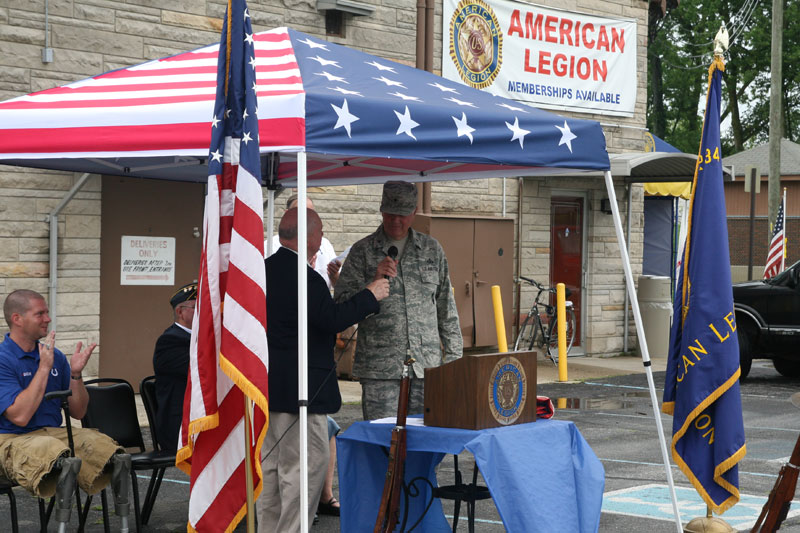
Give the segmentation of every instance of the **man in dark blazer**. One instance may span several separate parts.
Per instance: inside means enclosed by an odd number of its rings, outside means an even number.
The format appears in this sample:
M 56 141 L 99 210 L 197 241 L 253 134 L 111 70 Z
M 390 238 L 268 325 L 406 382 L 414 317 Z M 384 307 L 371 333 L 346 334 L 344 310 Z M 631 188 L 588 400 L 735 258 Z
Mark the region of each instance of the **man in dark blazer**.
M 197 283 L 190 283 L 177 290 L 169 300 L 173 309 L 174 323 L 162 333 L 155 345 L 153 360 L 157 406 L 155 432 L 162 450 L 176 452 L 178 445 L 178 436 L 183 414 L 183 403 L 188 374 L 191 331 L 197 295 Z
M 285 213 L 279 224 L 279 236 L 282 247 L 265 261 L 267 313 L 267 331 L 269 355 L 269 426 L 262 450 L 263 489 L 257 503 L 259 532 L 300 532 L 300 474 L 298 389 L 297 226 L 297 208 L 292 208 Z M 375 281 L 346 301 L 335 303 L 323 278 L 309 266 L 307 273 L 308 359 L 308 513 L 310 525 L 316 510 L 327 469 L 329 452 L 326 415 L 340 410 L 341 402 L 333 355 L 336 333 L 380 310 L 378 301 L 389 295 L 389 285 L 386 279 Z M 311 265 L 323 236 L 321 220 L 315 211 L 307 210 L 307 248 Z

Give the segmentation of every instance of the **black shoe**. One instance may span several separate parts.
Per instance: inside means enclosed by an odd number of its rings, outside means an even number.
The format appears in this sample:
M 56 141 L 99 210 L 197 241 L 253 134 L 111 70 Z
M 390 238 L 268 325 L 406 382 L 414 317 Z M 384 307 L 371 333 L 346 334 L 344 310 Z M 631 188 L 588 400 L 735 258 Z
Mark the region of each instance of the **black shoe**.
M 339 505 L 333 505 L 339 503 L 335 497 L 331 497 L 331 499 L 326 502 L 319 502 L 317 511 L 319 514 L 333 516 L 340 516 L 340 509 Z

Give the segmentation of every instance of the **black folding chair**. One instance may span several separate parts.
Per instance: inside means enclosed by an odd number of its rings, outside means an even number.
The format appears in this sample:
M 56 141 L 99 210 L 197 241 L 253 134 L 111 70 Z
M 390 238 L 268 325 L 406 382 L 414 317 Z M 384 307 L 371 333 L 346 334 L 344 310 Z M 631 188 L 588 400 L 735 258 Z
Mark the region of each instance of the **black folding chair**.
M 68 400 L 72 393 L 71 389 L 47 392 L 44 396 L 44 401 L 58 399 L 65 418 L 65 423 L 68 433 L 69 449 L 70 455 L 74 457 L 74 446 Z M 10 502 L 11 528 L 13 533 L 19 533 L 18 516 L 16 504 L 16 498 L 12 488 L 19 486 L 16 482 L 0 475 L 0 494 L 6 494 Z M 47 527 L 55 505 L 57 496 L 53 496 L 47 506 L 44 499 L 38 497 L 38 504 L 40 524 L 40 528 L 43 533 L 47 533 Z M 80 490 L 76 481 L 75 492 L 79 521 L 79 532 L 83 531 L 88 514 L 90 498 L 87 498 L 87 504 L 82 510 Z M 69 520 L 70 513 L 68 509 L 70 504 L 67 499 L 66 508 L 56 513 L 56 520 L 65 525 Z M 108 516 L 104 512 L 104 524 L 108 532 Z
M 10 509 L 11 527 L 12 533 L 19 533 L 17 509 L 15 495 L 12 488 L 17 484 L 3 477 L 0 477 L 0 494 L 5 494 L 8 496 L 10 504 Z
M 149 376 L 140 381 L 140 393 L 147 417 L 149 425 L 153 449 L 160 452 L 171 459 L 171 466 L 175 465 L 175 455 L 163 450 L 158 440 L 155 421 L 155 417 L 158 410 L 158 404 L 155 387 L 155 376 Z M 147 524 L 155 502 L 166 468 L 165 467 L 154 470 L 142 510 L 142 523 Z M 155 478 L 155 485 L 152 483 Z
M 82 421 L 83 427 L 94 428 L 111 437 L 124 448 L 135 450 L 131 455 L 131 478 L 137 531 L 143 531 L 136 471 L 153 470 L 146 500 L 155 500 L 153 488 L 157 478 L 157 473 L 175 464 L 175 455 L 164 453 L 158 450 L 146 451 L 138 419 L 134 392 L 130 383 L 123 379 L 109 378 L 100 378 L 84 382 L 90 398 L 87 412 Z M 102 496 L 105 500 L 105 491 Z

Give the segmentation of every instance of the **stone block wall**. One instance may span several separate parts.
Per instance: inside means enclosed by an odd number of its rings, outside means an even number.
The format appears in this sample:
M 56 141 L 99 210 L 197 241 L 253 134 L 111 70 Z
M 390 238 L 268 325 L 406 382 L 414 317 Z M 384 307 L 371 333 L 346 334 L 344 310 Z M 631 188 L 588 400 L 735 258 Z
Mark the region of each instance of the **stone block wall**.
M 218 40 L 225 7 L 225 0 L 49 0 L 47 21 L 44 0 L 13 1 L 0 0 L 0 100 L 58 86 L 100 73 L 200 47 Z M 588 347 L 591 352 L 606 353 L 616 352 L 615 337 L 620 339 L 622 274 L 616 254 L 614 233 L 608 216 L 595 212 L 605 192 L 602 180 L 557 180 L 553 178 L 526 178 L 523 192 L 522 272 L 545 280 L 549 269 L 549 192 L 554 188 L 586 192 L 589 210 L 587 251 L 591 271 L 588 305 L 594 330 Z M 44 218 L 80 176 L 68 173 L 1 166 L 0 171 L 0 299 L 16 287 L 30 287 L 48 294 L 49 227 Z M 59 216 L 58 327 L 60 340 L 93 342 L 99 335 L 100 239 L 102 216 L 100 209 L 102 178 L 93 177 Z M 415 63 L 416 0 L 362 0 L 376 7 L 370 17 L 345 16 L 345 35 L 329 40 L 410 65 Z M 579 115 L 603 121 L 609 152 L 642 151 L 645 120 L 647 3 L 640 0 L 569 0 L 546 0 L 544 4 L 577 11 L 636 18 L 638 23 L 638 71 L 635 81 L 639 94 L 634 118 Z M 316 188 L 310 192 L 323 219 L 327 234 L 338 252 L 379 226 L 380 185 Z M 505 196 L 505 215 L 518 218 L 518 181 L 510 176 L 503 193 L 503 179 L 434 183 L 432 212 L 501 216 Z M 324 38 L 325 14 L 316 10 L 316 0 L 250 0 L 249 11 L 256 31 L 285 25 Z M 632 228 L 634 265 L 641 265 L 641 194 L 636 193 Z M 434 70 L 441 73 L 442 5 L 436 2 Z M 53 49 L 54 62 L 42 63 L 42 50 L 47 42 Z M 529 294 L 523 293 L 523 307 Z

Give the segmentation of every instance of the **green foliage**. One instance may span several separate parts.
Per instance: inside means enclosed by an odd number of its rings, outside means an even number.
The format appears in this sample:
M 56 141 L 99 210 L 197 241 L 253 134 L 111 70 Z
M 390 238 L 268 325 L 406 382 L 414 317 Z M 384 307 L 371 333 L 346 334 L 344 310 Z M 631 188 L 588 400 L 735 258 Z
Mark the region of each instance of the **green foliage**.
M 769 106 L 771 23 L 771 0 L 759 0 L 749 18 L 743 18 L 740 11 L 747 2 L 743 0 L 683 0 L 662 18 L 651 16 L 649 28 L 649 65 L 647 123 L 652 132 L 685 152 L 694 153 L 699 145 L 708 79 L 707 71 L 713 57 L 713 39 L 723 21 L 729 25 L 730 47 L 726 59 L 726 73 L 724 77 L 722 119 L 724 124 L 722 146 L 724 154 L 731 154 L 767 141 L 769 130 Z M 785 2 L 783 46 L 784 137 L 800 141 L 800 25 L 788 23 L 800 18 L 800 2 Z

